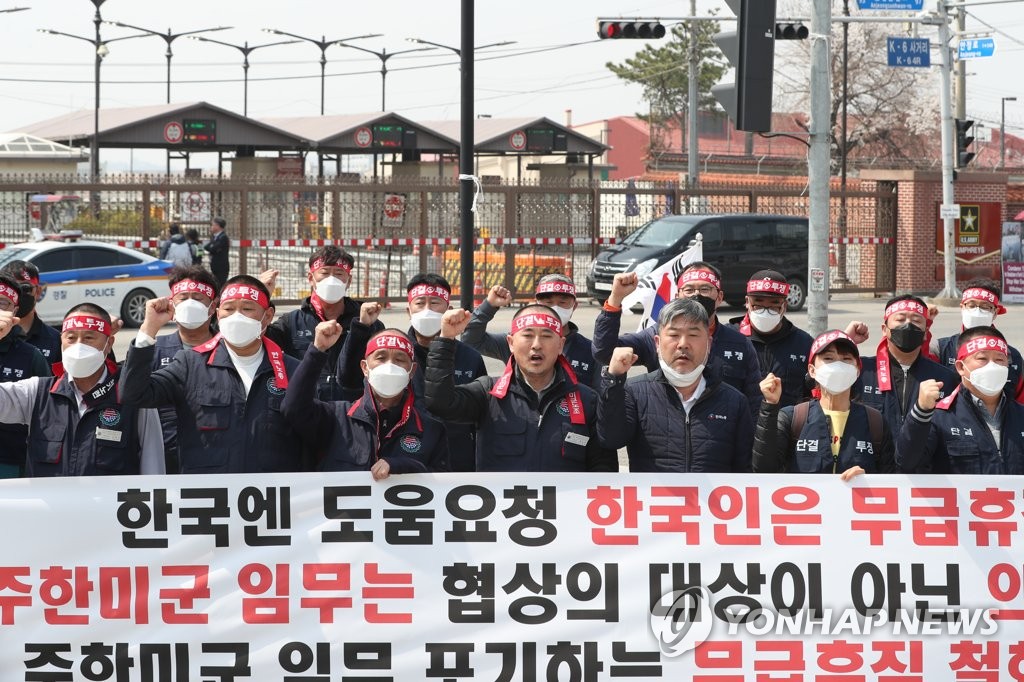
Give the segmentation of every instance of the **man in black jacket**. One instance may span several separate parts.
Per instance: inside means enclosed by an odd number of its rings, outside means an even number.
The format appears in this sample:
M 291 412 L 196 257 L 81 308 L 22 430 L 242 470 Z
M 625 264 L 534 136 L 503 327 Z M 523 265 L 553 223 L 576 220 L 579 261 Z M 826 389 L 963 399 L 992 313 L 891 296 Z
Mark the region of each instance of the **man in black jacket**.
M 753 434 L 753 423 L 746 398 L 734 388 L 723 382 L 706 366 L 712 350 L 707 311 L 698 301 L 683 298 L 674 300 L 660 311 L 655 339 L 660 368 L 626 382 L 626 373 L 639 358 L 631 347 L 616 348 L 605 371 L 598 407 L 598 435 L 604 445 L 611 448 L 627 447 L 631 471 L 702 472 L 749 472 Z
M 470 312 L 465 310 L 450 310 L 443 316 L 440 336 L 431 342 L 425 385 L 427 406 L 432 413 L 443 419 L 468 421 L 477 424 L 477 471 L 487 472 L 506 471 L 616 471 L 616 452 L 600 446 L 596 434 L 596 396 L 590 388 L 579 382 L 562 352 L 565 341 L 558 313 L 546 305 L 530 304 L 520 309 L 513 319 L 507 342 L 511 355 L 502 376 L 497 379 L 487 376 L 457 387 L 452 379 L 456 340 L 470 321 Z
M 211 222 L 211 238 L 204 246 L 204 250 L 210 254 L 210 269 L 222 289 L 228 278 L 229 270 L 229 259 L 230 241 L 225 231 L 226 223 L 225 219 L 218 217 Z
M 317 398 L 321 400 L 355 400 L 362 392 L 362 382 L 358 381 L 354 390 L 347 391 L 337 383 L 338 359 L 348 342 L 349 332 L 353 322 L 360 320 L 362 302 L 347 296 L 354 266 L 354 257 L 334 244 L 317 249 L 309 258 L 307 278 L 312 291 L 299 308 L 279 317 L 267 330 L 267 338 L 277 343 L 286 354 L 298 360 L 302 359 L 313 340 L 316 327 L 322 321 L 335 320 L 341 325 L 343 338 L 328 350 L 328 359 L 318 380 Z M 374 315 L 365 317 L 371 334 L 384 329 L 383 325 Z M 364 348 L 357 348 L 352 351 L 360 359 Z M 379 315 L 379 305 L 375 309 Z

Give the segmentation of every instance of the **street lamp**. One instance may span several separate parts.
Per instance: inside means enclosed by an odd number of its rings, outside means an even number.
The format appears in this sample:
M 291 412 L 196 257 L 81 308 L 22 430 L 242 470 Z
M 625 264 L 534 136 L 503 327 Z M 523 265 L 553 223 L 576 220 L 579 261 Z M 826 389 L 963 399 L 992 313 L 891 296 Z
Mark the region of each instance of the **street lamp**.
M 428 45 L 449 50 L 453 52 L 457 55 L 461 56 L 461 49 L 455 47 L 417 38 L 407 38 L 406 40 L 409 42 Z M 501 41 L 503 42 L 498 42 L 474 47 L 474 52 L 491 47 L 496 47 L 509 45 L 517 43 L 514 41 Z
M 1005 168 L 1005 105 L 1006 101 L 1017 102 L 1017 97 L 1013 96 L 1014 97 L 1001 97 L 1001 112 L 1000 135 L 1000 169 Z
M 109 25 L 137 30 L 149 35 L 160 37 L 165 41 L 167 48 L 165 53 L 167 64 L 166 93 L 166 99 L 167 103 L 171 103 L 171 65 L 173 54 L 171 44 L 179 37 L 202 33 L 226 30 L 232 27 L 221 26 L 212 28 L 175 33 L 172 33 L 170 28 L 164 33 L 121 22 L 111 21 L 102 22 Z
M 93 181 L 99 176 L 99 147 L 98 143 L 99 129 L 100 89 L 100 69 L 103 58 L 109 54 L 108 44 L 115 41 L 146 37 L 146 34 L 133 35 L 103 40 L 100 36 L 99 27 L 102 21 L 98 7 L 106 0 L 92 0 L 96 7 L 96 17 L 94 21 L 96 28 L 96 38 L 90 38 L 49 29 L 38 29 L 38 32 L 67 37 L 83 41 L 93 45 L 95 54 L 94 83 L 95 98 L 94 105 L 94 119 L 93 134 L 90 146 L 90 171 Z
M 387 70 L 386 64 L 388 59 L 397 55 L 413 52 L 433 50 L 433 47 L 415 48 L 388 53 L 385 48 L 378 52 L 373 50 L 346 44 L 340 41 L 336 43 L 339 46 L 358 50 L 376 56 L 381 62 L 381 82 L 382 86 L 381 99 L 381 112 L 386 111 L 385 100 L 386 91 L 385 87 Z
M 297 43 L 301 41 L 295 40 L 281 41 L 251 46 L 249 46 L 247 40 L 243 45 L 239 45 L 226 42 L 201 36 L 189 36 L 193 40 L 212 43 L 230 47 L 239 50 L 243 56 L 243 61 L 242 65 L 244 78 L 243 95 L 243 115 L 247 116 L 248 71 L 250 66 L 248 55 L 252 52 L 258 49 L 272 46 Z
M 324 115 L 325 91 L 325 70 L 327 62 L 326 57 L 326 50 L 330 46 L 344 41 L 376 37 L 383 35 L 381 34 L 368 34 L 339 39 L 327 40 L 322 36 L 320 40 L 286 32 L 275 29 L 264 28 L 263 31 L 269 33 L 286 36 L 314 44 L 320 49 L 321 53 L 320 65 L 321 67 L 321 91 L 320 116 Z

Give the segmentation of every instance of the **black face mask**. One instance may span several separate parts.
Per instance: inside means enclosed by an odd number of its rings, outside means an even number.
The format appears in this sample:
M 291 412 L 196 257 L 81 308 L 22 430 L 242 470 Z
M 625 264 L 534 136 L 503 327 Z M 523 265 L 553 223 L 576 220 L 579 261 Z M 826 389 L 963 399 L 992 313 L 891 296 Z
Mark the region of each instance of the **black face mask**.
M 709 320 L 715 320 L 716 303 L 716 299 L 698 294 L 689 298 L 700 303 L 707 313 Z
M 895 328 L 890 328 L 890 339 L 897 348 L 904 353 L 908 353 L 920 348 L 922 346 L 926 331 L 908 322 L 901 325 Z
M 19 317 L 23 317 L 33 310 L 35 305 L 34 288 L 31 283 L 23 283 L 19 285 L 19 293 L 18 307 L 15 315 Z

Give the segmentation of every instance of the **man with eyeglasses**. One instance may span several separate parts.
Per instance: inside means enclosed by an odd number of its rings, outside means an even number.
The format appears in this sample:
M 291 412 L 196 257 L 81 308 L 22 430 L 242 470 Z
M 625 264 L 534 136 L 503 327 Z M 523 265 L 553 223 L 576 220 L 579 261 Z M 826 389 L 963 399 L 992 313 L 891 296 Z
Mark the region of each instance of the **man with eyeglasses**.
M 724 302 L 720 273 L 714 266 L 698 260 L 684 268 L 677 283 L 676 297 L 693 299 L 700 303 L 708 314 L 712 342 L 709 364 L 723 382 L 734 387 L 746 396 L 753 416 L 757 415 L 761 400 L 760 382 L 762 377 L 756 353 L 751 341 L 734 328 L 719 323 L 715 310 Z M 622 311 L 622 300 L 637 288 L 639 279 L 636 273 L 619 273 L 613 279 L 612 290 L 595 322 L 593 352 L 595 359 L 603 365 L 609 365 L 616 347 L 630 347 L 637 356 L 637 362 L 652 372 L 661 367 L 655 341 L 658 325 L 652 325 L 639 332 L 619 335 Z
M 995 326 L 995 317 L 1006 313 L 1006 308 L 1001 304 L 999 284 L 989 279 L 976 279 L 968 282 L 963 292 L 961 303 L 962 328 L 960 333 L 931 341 L 931 350 L 941 364 L 953 368 L 956 364 L 960 337 L 967 330 L 983 326 Z M 1020 403 L 1024 403 L 1024 375 L 1022 375 L 1022 355 L 1016 348 L 1008 345 L 1008 376 L 1004 393 L 1010 398 Z

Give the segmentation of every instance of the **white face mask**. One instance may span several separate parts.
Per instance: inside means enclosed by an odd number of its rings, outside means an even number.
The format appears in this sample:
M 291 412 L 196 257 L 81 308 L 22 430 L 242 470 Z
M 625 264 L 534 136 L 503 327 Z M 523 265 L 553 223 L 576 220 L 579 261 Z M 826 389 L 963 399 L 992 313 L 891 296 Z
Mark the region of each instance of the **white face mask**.
M 987 312 L 979 308 L 972 309 L 968 308 L 962 308 L 962 323 L 965 330 L 980 326 L 991 326 L 995 318 L 995 314 L 991 312 Z
M 552 306 L 552 308 L 557 314 L 559 318 L 562 325 L 566 325 L 570 320 L 575 309 L 576 308 L 568 308 L 556 306 Z
M 989 361 L 988 363 L 970 372 L 968 379 L 972 385 L 985 395 L 991 397 L 998 395 L 1004 389 L 1008 376 L 1008 367 Z
M 834 361 L 815 367 L 815 380 L 823 390 L 833 395 L 838 395 L 851 388 L 859 376 L 859 370 L 857 366 L 841 361 Z
M 237 347 L 245 347 L 261 337 L 263 330 L 262 322 L 246 316 L 240 312 L 236 312 L 219 320 L 219 327 L 221 335 L 230 345 Z
M 347 284 L 333 275 L 315 283 L 315 289 L 318 296 L 325 303 L 332 304 L 341 300 L 347 294 Z
M 195 329 L 200 327 L 208 322 L 211 315 L 209 307 L 194 299 L 188 299 L 174 305 L 174 320 L 180 326 L 186 329 Z
M 62 364 L 67 374 L 73 379 L 89 377 L 96 373 L 103 365 L 106 355 L 101 351 L 89 345 L 82 343 L 75 343 L 62 351 Z
M 762 311 L 749 313 L 749 319 L 752 325 L 758 332 L 765 333 L 773 331 L 781 322 L 782 317 L 781 313 L 772 312 L 766 309 Z
M 375 393 L 381 398 L 390 398 L 398 395 L 407 387 L 410 378 L 408 371 L 390 362 L 386 362 L 370 369 L 368 373 L 368 382 Z
M 678 388 L 687 387 L 693 384 L 699 380 L 705 368 L 706 362 L 702 363 L 689 372 L 681 373 L 676 371 L 659 356 L 659 363 L 664 375 L 670 384 Z
M 425 337 L 432 337 L 438 334 L 441 329 L 443 314 L 427 308 L 414 313 L 411 314 L 411 325 L 416 332 Z

